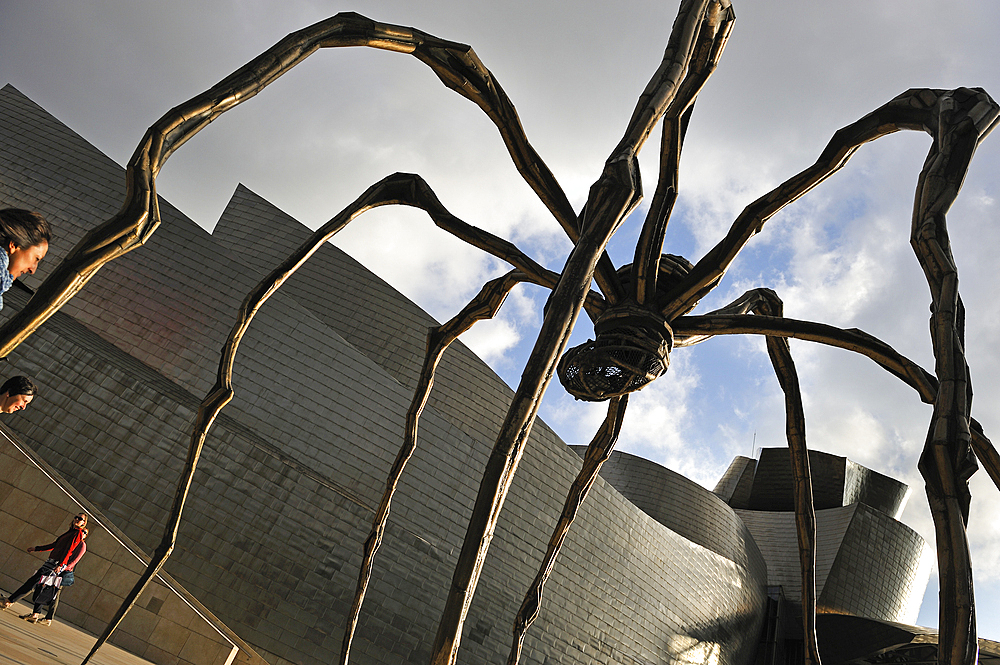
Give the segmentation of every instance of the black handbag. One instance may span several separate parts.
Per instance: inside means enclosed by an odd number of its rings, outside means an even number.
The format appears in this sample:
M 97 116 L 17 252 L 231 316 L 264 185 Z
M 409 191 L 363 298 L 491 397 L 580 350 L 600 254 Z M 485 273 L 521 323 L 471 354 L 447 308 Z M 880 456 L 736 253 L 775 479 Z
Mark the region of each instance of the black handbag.
M 32 599 L 33 605 L 46 605 L 51 603 L 54 599 L 59 587 L 48 585 L 36 585 Z
M 61 585 L 61 581 L 56 575 L 43 575 L 37 584 L 35 585 L 32 600 L 33 604 L 40 606 L 50 604 L 54 599 Z

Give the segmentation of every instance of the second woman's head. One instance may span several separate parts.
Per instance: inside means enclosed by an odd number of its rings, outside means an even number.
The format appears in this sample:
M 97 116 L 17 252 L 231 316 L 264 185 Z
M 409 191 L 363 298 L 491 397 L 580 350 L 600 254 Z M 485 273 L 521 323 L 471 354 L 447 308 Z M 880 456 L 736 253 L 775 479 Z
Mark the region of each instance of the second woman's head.
M 0 210 L 0 244 L 8 256 L 8 271 L 15 279 L 26 273 L 31 275 L 36 271 L 38 264 L 46 255 L 51 237 L 50 225 L 39 213 L 21 209 L 9 208 Z

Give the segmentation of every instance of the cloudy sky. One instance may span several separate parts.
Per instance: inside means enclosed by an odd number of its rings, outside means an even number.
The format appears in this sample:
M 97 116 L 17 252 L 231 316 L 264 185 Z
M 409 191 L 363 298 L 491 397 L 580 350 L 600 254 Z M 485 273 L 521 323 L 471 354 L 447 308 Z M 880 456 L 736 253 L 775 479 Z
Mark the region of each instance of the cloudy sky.
M 10 83 L 117 161 L 125 164 L 147 127 L 167 110 L 208 88 L 288 33 L 344 10 L 471 44 L 514 102 L 529 138 L 578 209 L 624 129 L 636 99 L 659 62 L 676 10 L 674 2 L 626 2 L 334 0 L 231 1 L 0 0 L 0 85 Z M 512 166 L 494 126 L 476 106 L 443 87 L 429 69 L 410 56 L 370 49 L 341 49 L 316 53 L 257 97 L 220 118 L 173 155 L 158 179 L 158 193 L 210 230 L 239 182 L 315 229 L 378 179 L 397 171 L 421 173 L 454 215 L 513 241 L 552 270 L 560 270 L 571 245 Z M 957 3 L 869 0 L 797 3 L 761 0 L 735 4 L 737 23 L 719 68 L 698 100 L 683 156 L 678 204 L 664 250 L 696 260 L 719 240 L 745 205 L 814 161 L 834 132 L 911 87 L 980 86 L 1000 97 L 1000 4 L 984 0 Z M 909 132 L 865 146 L 846 168 L 768 223 L 697 312 L 708 311 L 759 285 L 777 290 L 790 317 L 864 329 L 930 370 L 934 367 L 927 330 L 929 293 L 907 240 L 914 186 L 930 141 L 926 135 Z M 752 455 L 759 446 L 785 446 L 782 398 L 760 339 L 723 338 L 674 353 L 668 374 L 632 398 L 618 448 L 655 460 L 711 488 L 734 455 Z M 902 519 L 932 543 L 933 531 L 916 465 L 931 411 L 914 393 L 862 357 L 792 341 L 804 395 L 809 447 L 841 455 L 908 483 L 914 491 Z M 380 209 L 357 220 L 335 242 L 441 320 L 448 318 L 505 266 L 447 236 L 414 211 Z M 999 441 L 1000 309 L 994 296 L 1000 244 L 997 210 L 1000 134 L 983 143 L 948 221 L 968 315 L 966 346 L 976 393 L 974 414 Z M 973 478 L 970 522 L 981 636 L 1000 640 L 1000 494 L 982 471 Z M 545 292 L 532 286 L 514 291 L 496 321 L 476 327 L 465 341 L 514 386 L 540 324 Z M 575 402 L 555 383 L 546 397 L 541 416 L 569 442 L 586 444 L 604 415 L 604 407 Z M 608 249 L 616 265 L 630 262 L 643 207 Z M 654 188 L 657 144 L 651 141 L 642 157 L 646 192 Z M 932 578 L 918 623 L 936 626 L 936 579 Z M 588 322 L 579 322 L 573 344 L 593 335 Z

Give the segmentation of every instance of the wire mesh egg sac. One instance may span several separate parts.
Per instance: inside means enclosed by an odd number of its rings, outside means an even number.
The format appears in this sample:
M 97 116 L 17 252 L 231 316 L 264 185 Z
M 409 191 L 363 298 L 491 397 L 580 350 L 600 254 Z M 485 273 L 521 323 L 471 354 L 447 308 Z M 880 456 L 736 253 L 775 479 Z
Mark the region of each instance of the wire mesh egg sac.
M 642 327 L 622 325 L 597 334 L 597 339 L 589 341 L 566 352 L 558 364 L 557 371 L 560 381 L 566 390 L 577 399 L 588 401 L 602 401 L 639 390 L 665 372 L 669 364 L 670 343 L 661 335 Z

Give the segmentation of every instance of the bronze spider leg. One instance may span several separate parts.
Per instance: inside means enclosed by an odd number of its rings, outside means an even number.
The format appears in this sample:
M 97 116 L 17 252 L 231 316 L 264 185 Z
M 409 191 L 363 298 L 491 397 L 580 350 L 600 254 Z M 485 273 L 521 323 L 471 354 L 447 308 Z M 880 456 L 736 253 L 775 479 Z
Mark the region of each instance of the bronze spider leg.
M 713 3 L 707 8 L 705 24 L 710 28 L 700 30 L 691 55 L 688 70 L 674 98 L 663 115 L 659 180 L 636 250 L 633 264 L 634 300 L 640 305 L 653 301 L 665 229 L 677 195 L 677 177 L 680 154 L 684 136 L 696 96 L 715 68 L 730 34 L 735 16 L 729 3 Z M 612 397 L 605 421 L 588 447 L 581 470 L 571 486 L 560 518 L 554 530 L 539 570 L 521 605 L 513 627 L 513 642 L 507 665 L 515 665 L 519 660 L 527 629 L 538 616 L 543 588 L 577 513 L 594 482 L 604 461 L 609 458 L 621 428 L 627 403 L 627 394 Z
M 522 603 L 513 625 L 513 641 L 506 665 L 518 664 L 527 630 L 538 616 L 544 585 L 550 575 L 557 557 L 579 510 L 596 480 L 602 465 L 610 457 L 622 426 L 628 397 L 624 395 L 610 399 L 607 417 L 588 446 L 581 470 L 571 485 L 561 514 L 550 540 L 539 570 Z
M 802 624 L 806 665 L 819 665 L 821 661 L 816 634 L 816 522 L 808 451 L 806 446 L 805 421 L 799 384 L 787 338 L 768 336 L 766 340 L 767 351 L 785 398 L 786 424 L 786 436 L 790 452 L 793 481 L 796 529 L 800 559 L 802 606 Z M 769 313 L 773 302 L 765 302 L 758 309 Z M 781 316 L 781 304 L 779 300 L 774 314 Z
M 684 138 L 697 95 L 717 66 L 735 22 L 735 15 L 730 4 L 712 5 L 709 10 L 717 13 L 715 30 L 702 30 L 695 47 L 690 68 L 675 98 L 664 114 L 661 140 L 659 178 L 636 247 L 632 267 L 634 286 L 632 296 L 640 306 L 655 302 L 659 268 L 666 229 L 678 192 L 678 177 L 680 156 Z
M 939 391 L 939 382 L 936 377 L 900 354 L 880 340 L 857 329 L 845 330 L 819 323 L 768 316 L 749 316 L 727 313 L 681 317 L 673 322 L 679 345 L 685 346 L 718 334 L 766 334 L 769 340 L 775 337 L 791 337 L 830 345 L 865 355 L 915 389 L 924 403 L 935 404 Z M 1000 456 L 975 419 L 970 418 L 971 445 L 996 486 L 1000 490 Z
M 815 163 L 747 206 L 734 222 L 726 237 L 701 259 L 683 282 L 670 290 L 665 299 L 670 303 L 664 310 L 664 315 L 670 320 L 689 310 L 717 284 L 738 253 L 774 214 L 806 193 L 845 165 L 856 150 L 865 143 L 903 129 L 924 130 L 934 135 L 936 128 L 928 124 L 934 105 L 946 91 L 922 89 L 914 89 L 903 93 L 873 112 L 837 131 Z M 977 100 L 974 106 L 977 116 L 976 127 L 980 140 L 988 134 L 996 120 L 996 104 L 982 90 L 976 90 Z
M 416 448 L 419 418 L 428 400 L 434 381 L 435 371 L 447 347 L 477 321 L 492 318 L 498 311 L 511 289 L 525 280 L 524 274 L 516 270 L 487 283 L 476 297 L 458 314 L 445 324 L 428 329 L 427 349 L 417 386 L 406 417 L 404 441 L 390 471 L 383 497 L 374 519 L 372 529 L 364 544 L 364 553 L 355 595 L 350 614 L 346 623 L 340 658 L 341 665 L 347 664 L 361 608 L 370 578 L 375 555 L 382 541 L 390 509 L 391 501 L 406 464 Z
M 443 40 L 413 28 L 378 23 L 355 13 L 342 13 L 291 34 L 216 85 L 164 114 L 145 134 L 126 167 L 126 197 L 117 215 L 88 232 L 38 289 L 24 308 L 0 327 L 0 357 L 5 357 L 84 286 L 103 265 L 146 243 L 160 223 L 154 179 L 171 154 L 221 114 L 247 100 L 320 48 L 364 46 L 412 54 L 430 67 L 445 85 L 477 104 L 496 125 L 518 171 L 574 242 L 579 238 L 579 223 L 574 210 L 547 166 L 528 142 L 514 107 L 494 77 L 468 45 Z M 600 257 L 596 280 L 605 293 L 615 293 L 614 269 L 607 255 Z
M 964 349 L 964 310 L 958 290 L 958 273 L 947 236 L 946 213 L 956 197 L 977 144 L 997 119 L 997 106 L 981 91 L 962 89 L 941 95 L 924 124 L 935 140 L 919 178 L 910 240 L 931 289 L 931 336 L 939 385 L 931 423 L 919 465 L 935 525 L 940 581 L 938 660 L 945 665 L 972 665 L 978 658 L 971 557 L 966 532 L 970 499 L 968 480 L 977 467 L 971 444 L 970 425 L 972 390 Z
M 785 397 L 786 431 L 792 468 L 796 529 L 800 558 L 802 613 L 802 624 L 806 663 L 817 665 L 821 662 L 816 635 L 816 519 L 805 430 L 805 420 L 798 380 L 787 337 L 776 335 L 766 335 L 767 352 Z M 783 320 L 783 303 L 773 290 L 760 288 L 749 291 L 732 303 L 704 316 L 713 318 L 721 316 L 755 320 L 760 317 L 773 317 Z M 688 346 L 706 338 L 687 337 L 684 345 Z M 746 312 L 753 312 L 753 316 L 747 316 Z
M 444 352 L 452 342 L 479 320 L 491 318 L 496 314 L 510 290 L 519 283 L 529 281 L 522 272 L 515 270 L 486 284 L 478 295 L 458 314 L 445 324 L 430 329 L 428 333 L 427 350 L 418 383 L 407 414 L 403 444 L 391 469 L 382 500 L 374 518 L 372 530 L 364 545 L 364 553 L 352 608 L 346 624 L 340 659 L 341 665 L 346 665 L 370 576 L 375 555 L 381 543 L 388 517 L 391 501 L 406 464 L 416 448 L 419 418 L 427 402 L 434 380 L 434 374 Z M 592 292 L 584 305 L 595 320 L 602 309 L 600 296 Z M 620 419 L 614 437 L 620 428 Z
M 826 344 L 864 355 L 914 389 L 924 403 L 934 404 L 939 384 L 936 377 L 897 352 L 889 345 L 858 329 L 846 330 L 814 322 L 758 315 L 750 317 L 722 310 L 703 315 L 679 317 L 672 322 L 676 337 L 676 347 L 683 347 L 698 343 L 712 336 L 726 334 L 755 334 L 788 337 Z M 977 457 L 999 491 L 1000 489 L 1000 456 L 976 419 L 971 417 L 972 445 Z
M 673 100 L 663 115 L 659 180 L 637 247 L 633 270 L 638 276 L 633 296 L 640 305 L 653 298 L 665 229 L 676 198 L 678 164 L 684 136 L 696 96 L 715 68 L 730 34 L 735 17 L 730 5 L 716 2 L 706 9 L 706 20 L 711 29 L 701 29 L 693 49 L 688 70 Z M 523 601 L 514 623 L 512 647 L 508 657 L 508 665 L 515 665 L 519 660 L 526 632 L 538 615 L 543 589 L 575 517 L 606 460 L 610 457 L 621 428 L 627 403 L 627 394 L 611 398 L 606 419 L 589 445 L 582 468 L 570 488 L 559 520 L 553 532 L 538 572 Z
M 700 30 L 693 52 L 689 69 L 673 101 L 664 113 L 661 146 L 660 177 L 637 247 L 633 270 L 638 277 L 633 296 L 640 305 L 653 298 L 665 229 L 676 198 L 678 165 L 684 135 L 696 96 L 715 68 L 729 35 L 735 17 L 730 6 L 721 4 L 710 5 L 707 13 L 717 25 L 712 30 Z M 608 415 L 588 447 L 582 468 L 570 488 L 563 510 L 551 537 L 539 570 L 523 601 L 514 623 L 512 647 L 508 657 L 508 665 L 515 665 L 519 660 L 526 632 L 538 615 L 543 589 L 577 513 L 595 481 L 604 462 L 610 457 L 621 428 L 627 403 L 627 394 L 610 399 Z
M 612 234 L 638 202 L 640 186 L 636 154 L 649 133 L 677 94 L 701 30 L 715 31 L 719 26 L 718 11 L 708 11 L 710 2 L 689 0 L 682 4 L 661 64 L 640 99 L 622 141 L 607 161 L 602 175 L 592 187 L 582 215 L 582 233 L 567 261 L 558 284 L 549 299 L 543 323 L 485 470 L 432 651 L 432 664 L 439 665 L 454 662 L 463 626 L 500 512 L 542 398 L 580 310 L 582 299 L 594 275 L 595 266 Z
M 967 480 L 976 467 L 970 451 L 969 411 L 970 391 L 962 341 L 962 310 L 957 288 L 957 269 L 951 256 L 944 216 L 956 196 L 976 146 L 991 131 L 998 118 L 998 106 L 983 90 L 962 88 L 954 91 L 909 90 L 860 120 L 838 131 L 816 163 L 744 209 L 727 236 L 698 263 L 686 279 L 670 291 L 664 314 L 669 319 L 684 313 L 717 283 L 737 253 L 774 213 L 799 197 L 841 167 L 861 144 L 902 129 L 923 129 L 935 139 L 918 182 L 911 241 L 932 290 L 932 338 L 940 386 L 934 401 L 934 414 L 920 466 L 926 485 L 937 536 L 941 593 L 939 657 L 942 665 L 971 665 L 977 653 L 972 598 L 971 563 L 965 531 L 969 499 Z
M 425 210 L 438 227 L 516 266 L 517 270 L 483 287 L 487 296 L 499 297 L 498 308 L 507 291 L 519 282 L 528 281 L 551 288 L 559 278 L 556 274 L 543 268 L 510 243 L 462 221 L 448 212 L 421 178 L 410 174 L 395 174 L 373 185 L 353 203 L 319 229 L 289 257 L 247 295 L 221 355 L 216 383 L 201 403 L 193 430 L 187 458 L 162 538 L 148 565 L 84 661 L 85 665 L 111 635 L 173 551 L 183 509 L 208 431 L 218 415 L 233 397 L 232 372 L 239 344 L 258 310 L 324 243 L 362 213 L 372 208 L 391 204 L 412 206 Z M 596 312 L 603 308 L 603 300 L 592 292 L 587 298 L 587 307 Z M 482 294 L 462 312 L 466 319 L 477 315 L 476 308 L 483 305 Z M 441 326 L 447 331 L 470 325 L 475 319 Z M 387 517 L 388 499 L 384 503 Z
M 661 250 L 666 226 L 677 195 L 677 174 L 682 143 L 696 96 L 715 68 L 730 34 L 735 15 L 728 3 L 714 3 L 707 8 L 705 24 L 710 28 L 700 30 L 690 58 L 687 72 L 674 98 L 663 115 L 659 181 L 637 246 L 633 269 L 635 287 L 633 297 L 639 306 L 654 299 Z M 570 488 L 562 513 L 550 539 L 548 547 L 535 579 L 526 594 L 514 623 L 512 647 L 508 657 L 508 665 L 515 665 L 519 660 L 526 632 L 538 615 L 543 589 L 575 517 L 594 482 L 602 465 L 610 456 L 621 428 L 627 403 L 627 394 L 610 399 L 608 414 L 603 424 L 588 447 L 582 468 Z
M 939 384 L 936 377 L 894 350 L 891 346 L 858 329 L 843 329 L 815 322 L 761 315 L 747 316 L 724 309 L 703 315 L 679 317 L 672 322 L 678 347 L 687 347 L 716 335 L 733 334 L 754 334 L 786 337 L 821 343 L 864 355 L 914 389 L 924 403 L 934 404 Z M 976 455 L 996 487 L 1000 491 L 1000 456 L 976 419 L 971 417 L 972 445 Z

